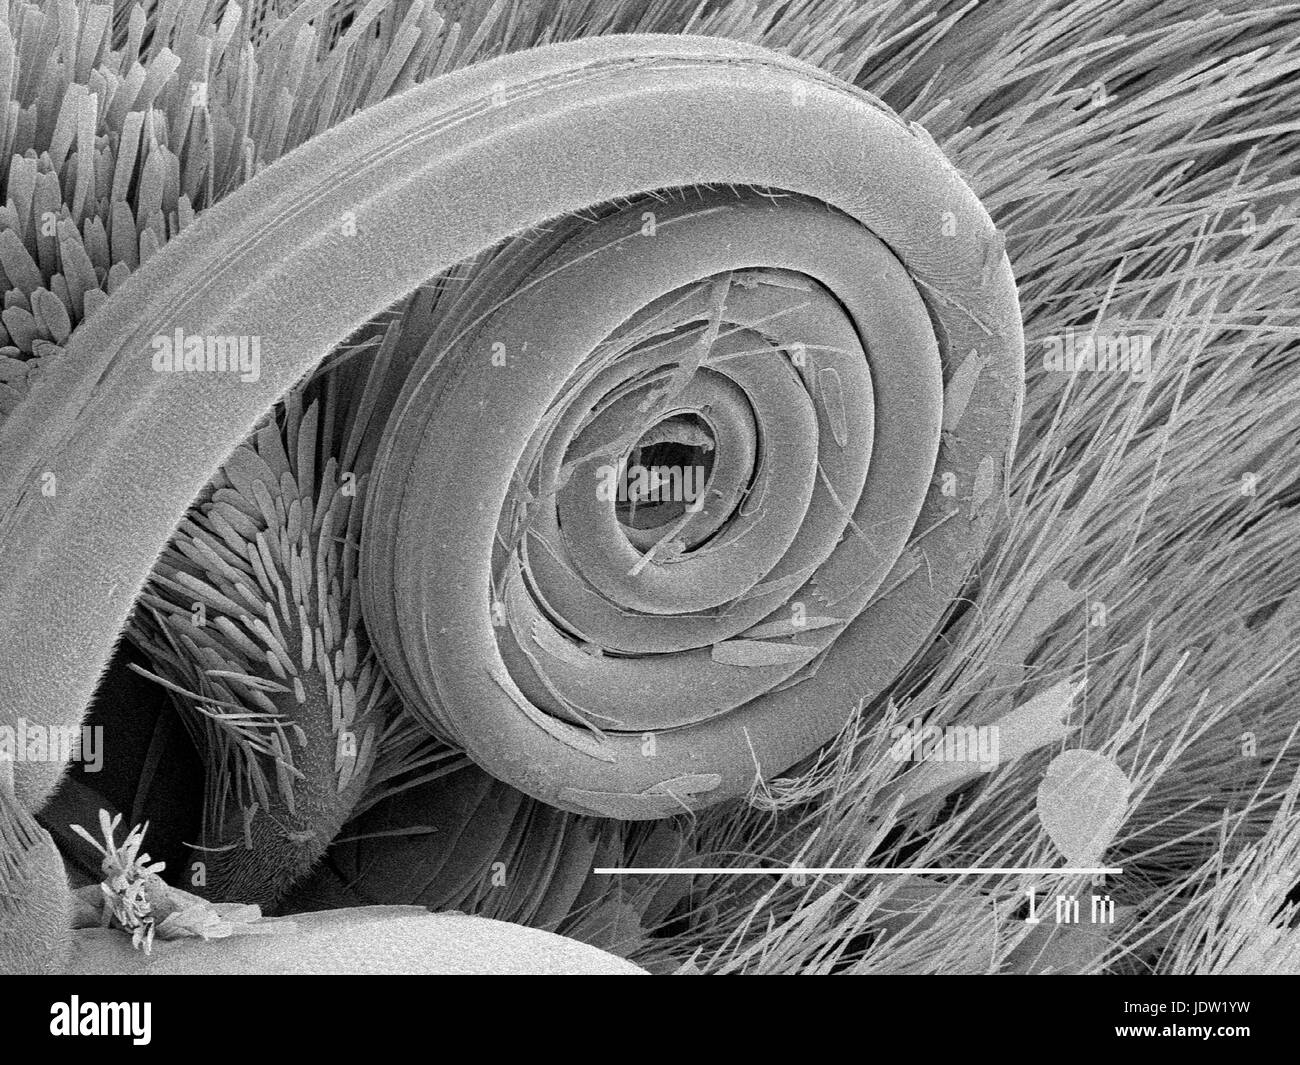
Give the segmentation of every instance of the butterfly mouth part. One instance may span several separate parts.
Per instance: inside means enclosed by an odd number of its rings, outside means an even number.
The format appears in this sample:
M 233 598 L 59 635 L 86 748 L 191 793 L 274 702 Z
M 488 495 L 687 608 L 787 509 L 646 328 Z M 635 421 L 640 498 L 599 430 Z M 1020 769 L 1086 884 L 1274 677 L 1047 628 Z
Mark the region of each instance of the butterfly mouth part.
M 362 548 L 362 586 L 371 637 L 405 701 L 439 734 L 523 790 L 569 810 L 652 818 L 740 793 L 752 778 L 751 746 L 765 768 L 785 768 L 829 736 L 855 701 L 842 688 L 879 691 L 922 635 L 922 621 L 873 634 L 871 619 L 890 578 L 908 577 L 909 545 L 958 512 L 937 490 L 947 352 L 919 285 L 895 253 L 860 222 L 807 197 L 760 190 L 676 189 L 566 220 L 503 249 L 483 276 L 457 299 L 474 314 L 448 313 L 411 375 L 375 461 Z M 955 591 L 969 561 L 962 549 L 929 563 L 938 584 Z M 889 656 L 851 659 L 835 650 L 849 633 Z M 971 462 L 954 440 L 946 449 L 952 469 Z M 653 209 L 655 236 L 645 236 L 640 220 Z M 542 787 L 535 769 L 552 760 Z
M 221 202 L 149 260 L 70 338 L 65 359 L 0 427 L 0 631 L 15 660 L 0 676 L 0 704 L 11 717 L 78 722 L 133 603 L 196 495 L 265 414 L 331 348 L 431 278 L 509 244 L 490 282 L 443 324 L 434 363 L 417 356 L 372 468 L 361 536 L 360 596 L 369 637 L 409 709 L 498 778 L 563 809 L 628 818 L 654 818 L 738 796 L 833 738 L 862 697 L 883 692 L 944 616 L 983 544 L 1018 425 L 1024 348 L 1013 276 L 988 213 L 935 147 L 877 101 L 807 65 L 756 47 L 706 38 L 626 35 L 513 53 L 414 88 L 313 139 Z M 683 511 L 649 544 L 633 545 L 612 503 L 578 489 L 589 470 L 566 464 L 567 444 L 599 402 L 646 341 L 659 342 L 666 389 L 716 388 L 709 415 L 716 451 L 707 496 L 724 489 L 725 523 Z M 181 328 L 186 336 L 261 338 L 257 380 L 154 373 L 149 340 Z M 611 452 L 614 461 L 676 409 L 664 403 Z M 52 788 L 53 773 L 15 783 L 33 806 Z M 45 469 L 66 469 L 53 504 L 37 489 Z M 679 539 L 674 524 L 706 522 Z

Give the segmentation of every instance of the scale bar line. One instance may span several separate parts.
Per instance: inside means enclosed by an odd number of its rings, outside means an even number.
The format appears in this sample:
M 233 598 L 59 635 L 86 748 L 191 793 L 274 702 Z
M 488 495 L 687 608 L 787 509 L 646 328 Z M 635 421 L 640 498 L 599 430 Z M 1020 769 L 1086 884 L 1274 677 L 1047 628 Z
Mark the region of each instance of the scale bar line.
M 599 875 L 850 875 L 923 875 L 978 874 L 1010 875 L 1015 874 L 1042 875 L 1122 875 L 1123 868 L 995 867 L 761 867 L 744 868 L 724 867 L 708 868 L 626 867 L 594 868 L 593 873 Z

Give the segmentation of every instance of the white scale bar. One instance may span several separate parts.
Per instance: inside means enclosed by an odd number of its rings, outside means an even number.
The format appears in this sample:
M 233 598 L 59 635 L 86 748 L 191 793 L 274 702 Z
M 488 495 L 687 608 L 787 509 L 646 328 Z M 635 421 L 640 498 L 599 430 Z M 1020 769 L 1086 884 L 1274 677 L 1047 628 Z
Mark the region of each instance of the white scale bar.
M 614 867 L 610 868 L 594 868 L 593 873 L 601 875 L 636 874 L 641 875 L 914 875 L 981 874 L 1011 875 L 1016 874 L 1043 875 L 1122 875 L 1123 868 L 1047 868 L 1025 867 L 873 867 L 851 868 L 827 867 L 679 868 L 633 867 Z

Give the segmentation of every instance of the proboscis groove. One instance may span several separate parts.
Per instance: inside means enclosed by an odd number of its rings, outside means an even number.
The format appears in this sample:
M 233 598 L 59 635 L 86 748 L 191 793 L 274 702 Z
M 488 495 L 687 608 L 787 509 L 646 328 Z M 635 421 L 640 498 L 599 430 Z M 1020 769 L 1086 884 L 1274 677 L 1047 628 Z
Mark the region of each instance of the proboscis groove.
M 497 59 L 420 85 L 317 137 L 217 205 L 142 267 L 70 340 L 67 354 L 0 429 L 0 542 L 0 634 L 15 653 L 0 682 L 5 715 L 75 724 L 149 569 L 194 496 L 272 403 L 351 330 L 437 273 L 548 219 L 657 190 L 724 184 L 768 189 L 814 201 L 875 236 L 906 275 L 935 332 L 931 342 L 947 377 L 973 349 L 985 360 L 964 417 L 938 459 L 962 483 L 965 500 L 956 514 L 933 490 L 921 502 L 908 547 L 875 603 L 833 643 L 818 673 L 816 700 L 793 688 L 772 695 L 745 722 L 757 750 L 780 734 L 776 760 L 823 742 L 865 691 L 881 688 L 943 613 L 982 537 L 969 504 L 993 500 L 1017 420 L 1022 348 L 1014 281 L 993 227 L 974 195 L 928 140 L 917 136 L 876 101 L 804 64 L 752 47 L 716 40 L 629 35 L 550 46 Z M 592 757 L 518 708 L 489 655 L 473 683 L 486 709 L 457 718 L 454 734 L 491 771 L 532 794 L 571 808 L 610 808 L 609 796 L 669 793 L 675 806 L 713 773 L 722 778 L 707 798 L 739 793 L 754 774 L 754 758 L 744 743 L 732 742 L 719 763 L 690 755 Z M 183 327 L 187 333 L 262 337 L 262 375 L 255 383 L 153 373 L 149 339 Z M 487 588 L 481 586 L 481 611 L 428 626 L 435 653 L 460 654 L 491 634 Z M 19 769 L 19 799 L 35 806 L 54 783 Z M 49 467 L 65 471 L 57 500 L 42 499 L 35 479 Z M 653 816 L 672 811 L 634 799 L 622 816 Z M 733 258 L 702 272 L 708 276 L 766 263 Z M 340 237 L 337 220 L 352 211 L 361 239 Z M 878 279 L 865 270 L 859 295 L 869 301 Z M 554 396 L 536 392 L 527 401 L 543 409 Z M 713 730 L 735 726 L 724 716 L 701 726 Z M 404 502 L 402 522 L 419 520 Z M 759 756 L 763 771 L 784 768 Z

